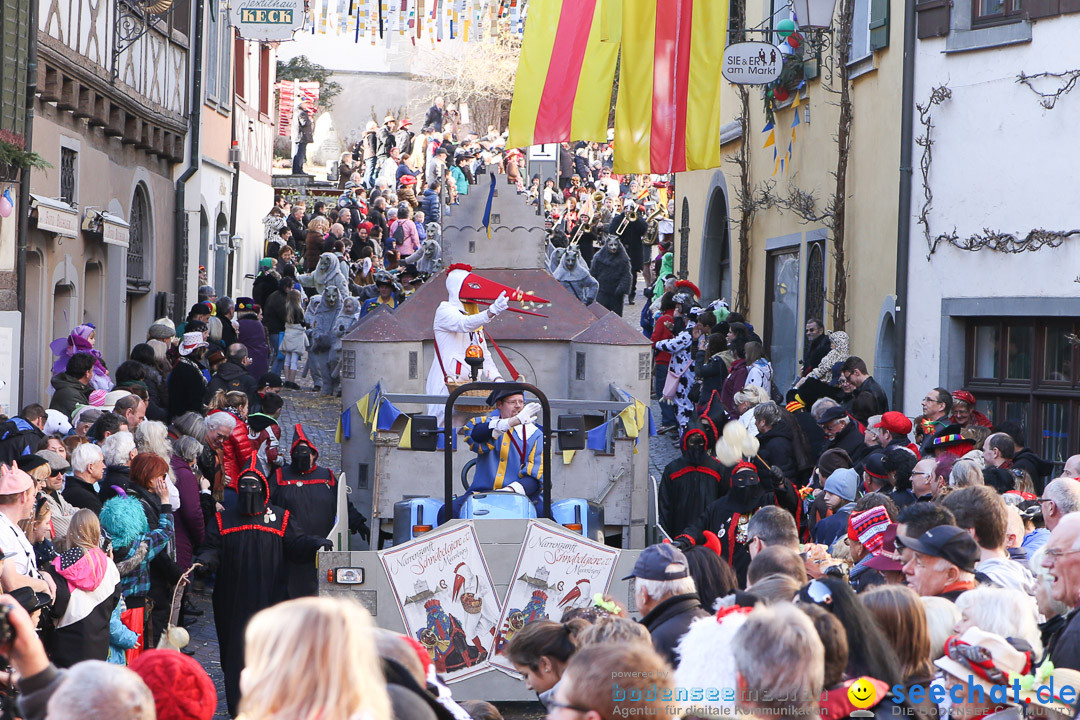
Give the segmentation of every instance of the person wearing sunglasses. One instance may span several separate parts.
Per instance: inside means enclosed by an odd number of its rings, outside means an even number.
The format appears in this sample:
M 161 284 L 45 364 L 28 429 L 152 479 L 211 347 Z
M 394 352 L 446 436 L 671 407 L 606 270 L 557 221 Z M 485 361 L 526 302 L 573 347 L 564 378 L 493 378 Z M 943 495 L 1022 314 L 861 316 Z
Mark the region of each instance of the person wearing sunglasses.
M 65 486 L 65 475 L 71 466 L 60 454 L 47 450 L 41 450 L 36 454 L 48 462 L 49 474 L 46 478 L 43 490 L 44 503 L 51 509 L 52 527 L 56 538 L 61 538 L 65 536 L 71 519 L 80 508 L 73 506 L 61 494 Z

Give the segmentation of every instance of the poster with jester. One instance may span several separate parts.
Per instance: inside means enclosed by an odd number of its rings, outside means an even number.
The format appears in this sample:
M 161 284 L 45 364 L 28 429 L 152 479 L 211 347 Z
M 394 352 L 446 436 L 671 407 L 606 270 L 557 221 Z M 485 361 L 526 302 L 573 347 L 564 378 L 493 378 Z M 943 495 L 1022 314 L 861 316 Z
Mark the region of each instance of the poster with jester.
M 445 532 L 438 532 L 379 553 L 402 614 L 407 633 L 426 648 L 438 672 L 450 683 L 489 670 L 489 649 L 492 643 L 499 612 L 499 600 L 472 523 L 468 522 Z
M 546 619 L 560 621 L 565 611 L 571 608 L 585 608 L 591 605 L 596 594 L 606 594 L 619 556 L 618 550 L 589 540 L 569 530 L 534 521 L 527 529 L 497 625 L 495 639 L 491 649 L 491 664 L 498 669 L 517 676 L 515 669 L 505 653 L 506 647 L 515 634 L 530 622 Z

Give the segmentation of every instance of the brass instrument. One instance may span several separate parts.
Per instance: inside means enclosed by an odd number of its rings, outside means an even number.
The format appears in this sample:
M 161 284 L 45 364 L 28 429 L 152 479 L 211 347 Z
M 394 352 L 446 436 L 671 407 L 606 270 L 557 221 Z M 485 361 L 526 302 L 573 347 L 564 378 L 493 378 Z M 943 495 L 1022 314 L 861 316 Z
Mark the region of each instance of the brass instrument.
M 594 205 L 598 205 L 602 204 L 606 196 L 604 192 L 597 190 L 592 193 L 591 198 Z
M 636 222 L 638 218 L 637 207 L 636 203 L 633 203 L 629 211 L 624 211 L 623 218 L 615 233 L 616 235 L 621 237 L 628 226 L 630 222 Z
M 655 244 L 658 238 L 658 219 L 667 219 L 667 213 L 666 206 L 660 204 L 646 219 L 648 224 L 648 228 L 642 240 L 642 244 L 651 246 Z
M 579 223 L 570 242 L 571 245 L 577 245 L 582 235 L 586 233 L 591 233 L 597 226 L 601 224 L 602 217 L 600 212 L 596 212 L 591 215 L 585 216 Z

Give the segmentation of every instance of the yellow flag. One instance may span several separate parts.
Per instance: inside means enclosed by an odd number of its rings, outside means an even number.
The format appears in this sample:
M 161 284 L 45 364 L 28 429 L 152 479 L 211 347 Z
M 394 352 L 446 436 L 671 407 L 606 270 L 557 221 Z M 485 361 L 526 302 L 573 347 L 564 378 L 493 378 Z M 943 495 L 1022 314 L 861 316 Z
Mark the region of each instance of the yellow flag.
M 370 410 L 369 406 L 370 398 L 370 393 L 362 397 L 356 404 L 357 411 L 361 418 L 366 422 L 370 422 L 370 416 L 369 418 Z
M 410 416 L 403 431 L 397 447 L 400 449 L 411 449 L 411 425 L 412 419 Z
M 562 450 L 564 465 L 569 465 L 577 451 L 575 450 Z

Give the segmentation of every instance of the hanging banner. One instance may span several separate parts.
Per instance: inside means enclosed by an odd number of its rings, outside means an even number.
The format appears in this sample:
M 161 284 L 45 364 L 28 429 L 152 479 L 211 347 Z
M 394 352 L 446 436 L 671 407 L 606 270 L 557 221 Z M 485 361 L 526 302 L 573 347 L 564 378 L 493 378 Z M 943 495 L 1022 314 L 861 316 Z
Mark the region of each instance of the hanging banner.
M 275 86 L 278 91 L 278 135 L 284 137 L 291 137 L 291 125 L 297 103 L 301 104 L 311 116 L 317 112 L 320 87 L 320 83 L 316 81 L 281 81 Z
M 427 650 L 438 673 L 449 683 L 489 670 L 489 651 L 499 614 L 499 600 L 472 523 L 468 522 L 445 532 L 436 532 L 378 554 L 391 584 L 409 636 L 418 640 Z
M 241 38 L 257 41 L 288 41 L 293 39 L 294 32 L 302 27 L 305 21 L 304 0 L 235 0 L 230 8 L 230 22 L 237 30 Z
M 498 629 L 492 649 L 491 664 L 501 670 L 516 674 L 516 670 L 505 654 L 506 647 L 513 636 L 530 622 L 546 619 L 560 621 L 564 611 L 575 607 L 584 608 L 592 604 L 594 593 L 606 594 L 619 556 L 618 550 L 586 539 L 579 534 L 533 521 L 527 529 L 497 625 Z

